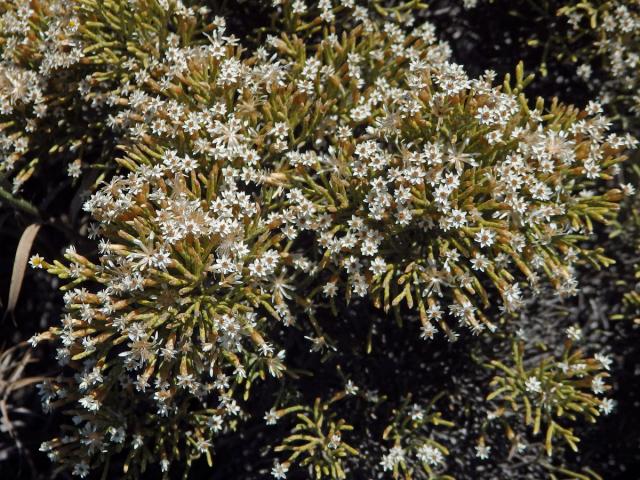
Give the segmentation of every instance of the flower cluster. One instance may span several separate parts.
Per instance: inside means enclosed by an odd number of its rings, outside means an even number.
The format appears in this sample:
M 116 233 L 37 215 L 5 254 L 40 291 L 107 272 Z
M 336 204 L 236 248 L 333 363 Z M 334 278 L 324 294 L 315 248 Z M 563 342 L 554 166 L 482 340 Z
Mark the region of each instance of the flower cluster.
M 488 398 L 500 405 L 495 416 L 504 418 L 507 424 L 512 421 L 523 421 L 524 425 L 530 426 L 534 436 L 545 430 L 545 449 L 548 456 L 552 455 L 554 438 L 560 437 L 576 452 L 579 440 L 572 428 L 580 416 L 592 423 L 601 413 L 610 414 L 615 404 L 612 399 L 601 397 L 609 388 L 605 383 L 606 371 L 610 369 L 612 359 L 605 354 L 597 354 L 592 358 L 585 358 L 580 350 L 573 350 L 573 340 L 580 334 L 574 327 L 567 331 L 569 337 L 562 352 L 558 357 L 552 354 L 544 355 L 534 363 L 535 356 L 525 358 L 525 349 L 522 342 L 513 343 L 513 366 L 508 366 L 497 360 L 492 360 L 491 365 L 500 372 L 491 382 L 494 389 Z
M 375 304 L 386 308 L 404 303 L 419 310 L 425 337 L 433 337 L 436 323 L 453 339 L 456 335 L 447 317 L 476 332 L 496 327 L 483 311 L 489 304 L 489 286 L 497 291 L 507 312 L 516 310 L 521 302 L 520 276 L 535 287 L 544 275 L 564 295 L 571 295 L 577 287 L 571 268 L 576 260 L 589 256 L 595 263 L 607 263 L 600 254 L 581 247 L 579 241 L 590 234 L 593 222 L 611 219 L 622 193 L 614 188 L 599 194 L 588 189 L 596 179 L 611 179 L 625 149 L 634 145 L 635 140 L 608 133 L 608 122 L 595 112 L 582 112 L 554 104 L 546 116 L 540 103 L 532 110 L 516 90 L 507 92 L 490 85 L 491 74 L 471 80 L 459 66 L 447 62 L 437 65 L 420 58 L 408 58 L 407 73 L 376 80 L 351 109 L 346 124 L 338 124 L 333 142 L 324 155 L 305 150 L 289 155 L 294 171 L 290 173 L 289 206 L 283 214 L 295 230 L 313 230 L 322 251 L 321 266 L 332 272 L 322 290 L 325 296 L 333 298 L 339 278 L 348 296 L 371 296 Z
M 13 189 L 15 193 L 32 174 L 37 160 L 33 155 L 36 142 L 32 140 L 37 134 L 48 116 L 56 116 L 56 109 L 69 107 L 65 98 L 55 98 L 60 94 L 64 95 L 60 89 L 67 79 L 64 73 L 76 67 L 82 57 L 81 45 L 76 35 L 80 23 L 70 3 L 63 1 L 46 2 L 41 5 L 36 2 L 17 2 L 4 2 L 0 10 L 0 45 L 2 58 L 0 64 L 0 114 L 2 118 L 2 127 L 0 134 L 3 160 L 0 164 L 0 173 L 4 175 L 13 174 Z
M 289 453 L 288 459 L 284 463 L 276 462 L 271 474 L 276 478 L 284 478 L 289 465 L 295 462 L 299 463 L 301 467 L 310 466 L 309 470 L 314 479 L 330 478 L 340 480 L 347 478 L 343 465 L 343 457 L 359 455 L 358 451 L 347 443 L 343 436 L 354 428 L 342 419 L 334 419 L 332 415 L 328 415 L 332 403 L 339 401 L 344 394 L 334 395 L 328 402 L 323 402 L 318 397 L 314 402 L 313 407 L 307 406 L 293 406 L 279 412 L 278 417 L 294 414 L 297 421 L 291 430 L 291 434 L 283 439 L 282 444 L 275 447 L 274 451 Z
M 603 103 L 619 116 L 623 122 L 628 123 L 639 113 L 640 97 L 636 94 L 639 82 L 637 71 L 640 60 L 637 50 L 640 39 L 640 4 L 636 1 L 615 1 L 576 2 L 568 2 L 559 9 L 558 13 L 566 17 L 572 29 L 568 36 L 569 42 L 575 43 L 587 33 L 592 41 L 580 49 L 571 59 L 578 63 L 577 74 L 587 82 L 593 82 L 593 72 L 598 63 L 602 63 L 607 75 L 603 81 L 599 82 L 598 89 Z
M 1 93 L 13 123 L 52 100 L 38 89 L 52 83 L 75 91 L 53 117 L 55 126 L 83 133 L 83 150 L 69 170 L 79 177 L 97 149 L 106 173 L 83 206 L 89 238 L 98 245 L 92 254 L 69 246 L 62 261 L 32 257 L 32 266 L 44 269 L 63 280 L 64 310 L 60 323 L 32 339 L 54 341 L 61 374 L 40 386 L 44 409 L 63 409 L 73 421 L 41 449 L 81 479 L 96 471 L 135 479 L 150 471 L 165 478 L 203 458 L 212 466 L 215 443 L 256 422 L 255 391 L 274 390 L 275 406 L 264 415 L 265 424 L 284 429 L 281 441 L 268 444 L 274 457 L 266 472 L 281 480 L 296 469 L 316 478 L 345 479 L 368 452 L 349 438 L 358 427 L 344 404 L 364 403 L 371 419 L 385 422 L 374 467 L 380 478 L 446 479 L 448 448 L 436 426 L 456 427 L 431 404 L 405 393 L 389 400 L 346 379 L 344 389 L 320 383 L 311 402 L 303 390 L 307 377 L 322 376 L 322 364 L 350 349 L 335 331 L 351 329 L 342 317 L 349 308 L 374 307 L 420 325 L 420 337 L 433 340 L 441 330 L 450 341 L 481 334 L 491 339 L 524 304 L 524 294 L 551 286 L 562 298 L 578 292 L 577 267 L 610 265 L 604 250 L 587 242 L 598 225 L 612 222 L 625 192 L 614 184 L 627 150 L 636 146 L 632 136 L 614 133 L 595 101 L 582 110 L 556 101 L 528 100 L 523 65 L 517 67 L 514 81 L 497 85 L 492 70 L 475 78 L 452 59 L 448 44 L 437 39 L 434 26 L 415 19 L 420 3 L 372 2 L 369 8 L 352 1 L 275 1 L 270 24 L 251 33 L 263 41 L 235 38 L 223 17 L 213 16 L 205 6 L 173 0 L 43 2 L 51 9 L 9 8 L 2 19 L 2 32 L 42 43 L 39 47 L 8 47 Z M 488 363 L 502 370 L 490 399 L 527 410 L 525 424 L 547 429 L 548 446 L 558 433 L 573 447 L 577 437 L 557 418 L 572 410 L 591 420 L 611 405 L 597 396 L 606 389 L 596 360 L 585 360 L 567 346 L 560 363 L 547 358 L 536 367 L 524 367 L 523 350 L 516 346 L 513 369 L 497 359 Z M 52 46 L 45 35 L 28 33 L 41 17 L 52 24 Z M 487 459 L 493 447 L 482 438 L 474 448 L 476 459 Z M 31 59 L 21 66 L 19 53 L 37 50 L 38 72 Z M 380 326 L 373 319 L 366 327 L 369 347 Z M 30 139 L 19 158 L 37 158 Z M 67 107 L 80 108 L 92 123 L 72 115 Z M 399 357 L 398 347 L 385 353 L 391 363 Z M 370 406 L 393 405 L 389 416 Z
M 452 427 L 453 423 L 443 419 L 441 413 L 432 409 L 439 398 L 435 397 L 426 407 L 416 403 L 410 405 L 409 398 L 405 399 L 400 408 L 396 410 L 392 421 L 385 430 L 383 437 L 391 440 L 395 443 L 382 458 L 381 465 L 385 472 L 390 472 L 394 479 L 405 477 L 420 479 L 432 479 L 449 480 L 454 478 L 443 473 L 445 469 L 445 459 L 449 452 L 445 446 L 434 438 L 432 430 L 442 426 Z
M 140 84 L 163 73 L 174 63 L 173 51 L 193 46 L 209 26 L 204 20 L 209 11 L 208 7 L 188 8 L 179 1 L 165 2 L 153 0 L 97 2 L 92 0 L 74 1 L 61 0 L 43 2 L 12 0 L 0 6 L 0 46 L 3 55 L 0 66 L 1 126 L 0 134 L 3 159 L 0 163 L 0 175 L 12 180 L 11 192 L 3 192 L 3 197 L 32 215 L 37 215 L 38 206 L 26 203 L 19 195 L 26 181 L 50 171 L 61 172 L 60 182 L 74 181 L 82 177 L 82 188 L 95 189 L 104 175 L 115 167 L 113 160 L 116 145 L 128 118 L 123 112 L 123 96 Z M 152 14 L 154 21 L 147 23 L 141 21 L 143 14 Z

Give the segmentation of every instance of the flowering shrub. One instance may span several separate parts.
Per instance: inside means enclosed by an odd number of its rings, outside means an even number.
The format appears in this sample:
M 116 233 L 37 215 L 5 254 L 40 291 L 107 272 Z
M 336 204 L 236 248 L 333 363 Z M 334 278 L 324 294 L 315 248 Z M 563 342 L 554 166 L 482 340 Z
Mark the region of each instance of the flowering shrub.
M 192 45 L 202 30 L 210 27 L 201 20 L 208 11 L 207 7 L 189 8 L 179 3 L 164 4 L 153 0 L 134 3 L 116 0 L 104 2 L 88 1 L 71 2 L 58 0 L 49 2 L 4 1 L 0 11 L 0 43 L 2 50 L 2 121 L 3 155 L 7 157 L 0 166 L 0 174 L 12 179 L 12 192 L 5 192 L 3 197 L 32 214 L 37 209 L 16 195 L 26 181 L 41 170 L 61 170 L 74 180 L 85 172 L 86 183 L 98 185 L 101 171 L 112 169 L 116 136 L 129 121 L 121 110 L 124 95 L 137 83 L 142 82 L 165 70 L 175 49 Z M 149 23 L 140 21 L 143 13 L 153 12 L 154 21 Z
M 278 416 L 289 415 L 295 413 L 298 423 L 293 427 L 289 436 L 284 439 L 281 445 L 274 448 L 275 452 L 291 452 L 287 460 L 282 465 L 277 460 L 272 472 L 272 476 L 284 478 L 290 464 L 296 462 L 303 466 L 309 465 L 314 477 L 319 479 L 325 477 L 340 479 L 347 478 L 342 463 L 342 458 L 351 455 L 358 455 L 357 451 L 343 440 L 343 434 L 352 430 L 352 426 L 347 424 L 341 419 L 335 421 L 331 418 L 325 427 L 325 413 L 332 403 L 339 400 L 341 395 L 336 395 L 324 405 L 319 398 L 315 400 L 313 407 L 305 406 L 294 406 L 277 413 Z
M 446 480 L 454 478 L 445 474 L 441 474 L 446 457 L 449 453 L 448 449 L 434 438 L 429 429 L 443 425 L 453 427 L 453 423 L 441 418 L 441 413 L 437 411 L 432 412 L 436 399 L 435 397 L 425 408 L 415 403 L 409 406 L 409 398 L 406 398 L 399 409 L 395 411 L 393 420 L 384 431 L 384 437 L 393 440 L 394 444 L 383 458 L 381 462 L 384 470 L 393 472 L 393 478 L 401 478 L 400 474 L 414 478 L 424 478 Z
M 499 86 L 492 70 L 475 78 L 453 60 L 450 45 L 438 40 L 433 24 L 415 19 L 424 6 L 418 2 L 274 2 L 268 21 L 239 40 L 207 6 L 175 0 L 77 0 L 24 6 L 9 2 L 2 18 L 7 138 L 15 131 L 21 145 L 0 166 L 13 180 L 13 192 L 4 195 L 16 208 L 30 208 L 17 195 L 20 185 L 39 169 L 41 153 L 84 181 L 83 227 L 97 250 L 85 252 L 71 245 L 60 260 L 34 255 L 29 263 L 61 279 L 64 305 L 60 323 L 32 336 L 32 345 L 51 340 L 60 369 L 38 389 L 44 409 L 72 418 L 41 450 L 76 477 L 171 478 L 205 462 L 217 472 L 217 448 L 227 442 L 265 442 L 245 471 L 255 477 L 336 479 L 355 478 L 453 479 L 459 466 L 451 450 L 464 448 L 470 464 L 522 447 L 525 437 L 546 431 L 545 452 L 554 459 L 529 461 L 530 473 L 567 471 L 559 438 L 576 450 L 575 425 L 611 411 L 612 401 L 600 398 L 610 361 L 603 353 L 588 360 L 567 341 L 552 336 L 549 354 L 529 360 L 514 328 L 530 296 L 572 296 L 579 293 L 578 272 L 612 266 L 611 255 L 593 240 L 598 231 L 612 225 L 629 186 L 618 187 L 620 165 L 636 143 L 632 135 L 614 131 L 595 100 L 582 109 L 553 100 L 528 99 L 523 64 Z M 441 388 L 415 371 L 454 363 L 457 355 L 475 366 Z M 386 389 L 384 371 L 400 377 L 409 363 L 409 383 Z M 35 85 L 27 96 L 14 92 L 18 77 Z M 461 412 L 470 390 L 477 402 L 469 419 Z M 484 381 L 486 365 L 497 372 L 493 381 Z M 506 344 L 513 344 L 513 367 L 507 359 Z M 419 359 L 433 348 L 432 364 Z M 386 325 L 391 312 L 401 325 Z M 503 425 L 500 436 L 489 421 Z M 564 342 L 557 359 L 552 350 Z M 359 323 L 352 312 L 364 312 Z
M 559 435 L 576 451 L 579 438 L 575 436 L 572 429 L 559 423 L 556 419 L 565 417 L 575 422 L 579 414 L 592 423 L 601 412 L 610 413 L 613 406 L 612 399 L 597 397 L 608 389 L 604 382 L 606 375 L 603 371 L 610 368 L 611 359 L 598 353 L 594 359 L 584 359 L 580 351 L 572 351 L 571 340 L 567 340 L 561 359 L 556 359 L 551 356 L 544 356 L 535 367 L 529 369 L 525 367 L 523 344 L 514 344 L 514 366 L 510 367 L 495 359 L 490 363 L 502 372 L 491 381 L 495 389 L 488 398 L 502 401 L 504 405 L 497 415 L 505 415 L 504 409 L 510 408 L 514 413 L 523 408 L 525 413 L 524 422 L 531 427 L 533 435 L 539 434 L 542 429 L 546 429 L 545 440 L 546 453 L 551 457 L 554 438 Z M 571 328 L 568 335 L 578 335 Z
M 452 301 L 445 307 L 449 316 L 475 331 L 495 328 L 476 303 L 489 305 L 488 284 L 497 290 L 508 312 L 517 309 L 521 300 L 520 286 L 513 280 L 516 272 L 537 285 L 540 271 L 565 295 L 575 288 L 570 266 L 580 255 L 589 255 L 576 243 L 591 231 L 592 220 L 604 221 L 615 209 L 621 193 L 613 189 L 601 195 L 583 194 L 590 179 L 607 178 L 627 141 L 612 134 L 603 144 L 606 128 L 602 120 L 554 105 L 545 120 L 541 116 L 543 105 L 530 111 L 524 98 L 492 88 L 486 79 L 470 81 L 461 69 L 445 63 L 441 70 L 414 62 L 410 67 L 410 82 L 416 85 L 396 92 L 386 82 L 359 101 L 368 111 L 378 107 L 381 116 L 365 122 L 362 138 L 348 134 L 338 146 L 333 164 L 302 154 L 297 161 L 301 180 L 309 194 L 294 204 L 306 217 L 317 211 L 317 219 L 306 220 L 313 230 L 319 230 L 319 242 L 324 251 L 323 261 L 333 261 L 348 277 L 348 292 L 363 296 L 370 292 L 374 302 L 387 308 L 402 302 L 418 308 L 426 337 L 434 336 L 432 321 L 439 322 L 445 331 L 452 335 L 439 299 Z M 591 252 L 594 263 L 607 261 L 597 252 Z M 329 297 L 333 292 L 334 280 L 323 288 Z M 289 194 L 305 196 L 298 189 Z M 313 175 L 305 170 L 308 163 Z
M 627 123 L 638 113 L 638 103 L 640 99 L 636 94 L 638 83 L 637 71 L 638 57 L 637 50 L 640 28 L 640 18 L 638 14 L 638 2 L 599 1 L 577 3 L 571 2 L 559 9 L 558 14 L 566 17 L 573 30 L 569 35 L 569 40 L 575 44 L 577 38 L 588 34 L 591 41 L 570 58 L 579 63 L 577 73 L 587 82 L 592 81 L 593 63 L 601 63 L 608 76 L 598 86 L 602 100 Z
M 33 136 L 51 127 L 46 122 L 47 115 L 56 115 L 65 119 L 73 116 L 59 114 L 66 109 L 76 110 L 78 104 L 66 97 L 69 80 L 65 74 L 57 75 L 59 71 L 67 71 L 77 66 L 82 55 L 80 47 L 75 37 L 79 23 L 68 3 L 64 2 L 49 2 L 33 10 L 28 2 L 3 2 L 0 12 L 0 35 L 2 47 L 1 81 L 2 109 L 2 153 L 5 158 L 0 167 L 2 175 L 13 174 L 13 189 L 14 193 L 32 175 L 40 156 L 49 153 L 46 145 L 42 151 L 37 151 L 44 146 L 32 140 Z M 50 149 L 62 156 L 70 156 L 69 149 L 76 150 L 82 140 L 73 147 L 73 142 L 65 142 L 57 148 L 50 144 Z M 87 134 L 86 130 L 79 134 Z M 64 151 L 58 152 L 59 147 Z

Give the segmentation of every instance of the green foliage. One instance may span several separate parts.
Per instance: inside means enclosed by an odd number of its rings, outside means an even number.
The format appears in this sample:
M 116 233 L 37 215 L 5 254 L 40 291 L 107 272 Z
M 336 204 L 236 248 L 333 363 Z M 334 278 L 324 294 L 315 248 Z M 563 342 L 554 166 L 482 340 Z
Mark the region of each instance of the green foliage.
M 46 201 L 34 206 L 18 194 L 27 181 L 66 171 L 76 182 L 75 205 L 87 194 L 76 233 L 87 234 L 95 251 L 71 247 L 50 262 L 35 254 L 30 263 L 59 279 L 65 307 L 61 320 L 31 339 L 55 345 L 60 374 L 45 381 L 39 391 L 45 411 L 58 410 L 71 419 L 42 449 L 61 467 L 82 478 L 94 473 L 105 478 L 171 477 L 203 462 L 216 469 L 216 447 L 233 438 L 249 441 L 266 404 L 277 405 L 264 418 L 274 432 L 256 454 L 255 475 L 341 480 L 360 473 L 407 480 L 452 480 L 456 462 L 469 467 L 500 453 L 508 462 L 525 447 L 522 439 L 543 436 L 547 459 L 536 458 L 529 463 L 555 474 L 582 476 L 565 466 L 563 445 L 577 451 L 579 429 L 613 408 L 612 400 L 601 397 L 611 360 L 601 352 L 590 359 L 572 345 L 581 332 L 573 326 L 560 352 L 553 343 L 533 354 L 535 342 L 514 341 L 511 358 L 501 349 L 531 297 L 579 294 L 579 273 L 612 267 L 614 250 L 598 236 L 605 230 L 637 240 L 634 188 L 620 181 L 628 151 L 638 145 L 633 136 L 613 129 L 596 101 L 581 109 L 554 99 L 529 98 L 526 87 L 534 81 L 521 64 L 497 86 L 492 70 L 474 78 L 452 60 L 450 45 L 438 40 L 433 24 L 417 22 L 427 6 L 421 2 L 274 1 L 265 18 L 238 40 L 204 2 L 171 0 L 0 1 L 0 131 L 0 199 L 31 216 L 46 215 Z M 425 380 L 379 396 L 375 389 L 360 392 L 349 376 L 378 376 L 372 346 L 375 340 L 395 375 L 436 368 L 424 363 L 399 362 L 405 349 L 419 356 L 418 342 L 433 339 L 434 363 L 448 368 L 461 353 L 443 342 L 463 341 L 473 360 L 495 374 L 492 393 L 467 418 L 454 410 L 466 402 L 451 395 L 448 411 L 440 407 L 449 392 Z M 587 11 L 591 29 L 608 32 L 607 11 L 583 3 L 560 11 L 579 23 Z M 348 312 L 371 307 L 380 311 L 366 320 L 366 341 L 354 334 Z M 342 389 L 323 377 L 331 361 L 352 369 Z M 473 459 L 457 462 L 452 449 L 466 448 Z M 451 390 L 477 387 L 484 372 L 461 388 L 449 379 Z M 376 314 L 394 314 L 399 326 L 378 321 Z M 619 35 L 607 41 L 633 46 L 634 39 Z M 624 297 L 629 305 L 640 304 L 633 291 Z M 503 427 L 498 437 L 492 429 L 494 421 Z M 403 340 L 389 348 L 393 334 Z
M 393 442 L 393 446 L 382 461 L 385 470 L 392 470 L 392 478 L 442 480 L 452 480 L 452 477 L 443 473 L 445 461 L 445 457 L 449 455 L 449 451 L 444 445 L 433 438 L 432 429 L 440 427 L 454 427 L 453 423 L 442 418 L 442 414 L 434 408 L 437 401 L 442 395 L 436 397 L 425 407 L 415 404 L 410 405 L 410 397 L 406 398 L 401 405 L 394 413 L 394 417 L 383 433 L 384 440 Z
M 518 421 L 529 427 L 534 436 L 544 432 L 544 442 L 547 455 L 552 456 L 554 440 L 559 437 L 577 452 L 579 439 L 574 433 L 572 425 L 579 424 L 581 419 L 593 423 L 602 412 L 609 413 L 612 406 L 611 400 L 598 397 L 608 389 L 603 380 L 608 376 L 602 363 L 594 358 L 585 358 L 580 350 L 574 350 L 572 340 L 566 340 L 562 353 L 557 356 L 550 352 L 545 352 L 525 358 L 524 342 L 514 342 L 512 362 L 510 366 L 498 360 L 491 360 L 490 365 L 499 372 L 490 383 L 494 389 L 487 399 L 495 401 L 499 406 L 496 416 L 505 417 L 507 422 Z
M 319 479 L 328 478 L 335 480 L 347 479 L 342 460 L 346 457 L 359 455 L 358 451 L 348 444 L 345 437 L 354 428 L 343 420 L 335 418 L 335 414 L 331 412 L 331 405 L 340 400 L 343 395 L 336 395 L 324 403 L 320 398 L 316 399 L 312 407 L 308 406 L 297 406 L 289 407 L 278 412 L 279 417 L 290 415 L 295 415 L 294 425 L 290 433 L 279 445 L 274 448 L 274 452 L 282 452 L 290 454 L 283 464 L 287 466 L 293 463 L 297 463 L 303 467 L 309 466 L 309 471 L 313 478 Z

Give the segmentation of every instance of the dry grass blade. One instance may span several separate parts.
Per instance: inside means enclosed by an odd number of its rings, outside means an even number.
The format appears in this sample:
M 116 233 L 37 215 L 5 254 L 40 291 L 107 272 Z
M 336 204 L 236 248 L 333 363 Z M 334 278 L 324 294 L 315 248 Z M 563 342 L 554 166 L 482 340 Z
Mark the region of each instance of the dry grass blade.
M 27 343 L 23 342 L 19 344 L 0 352 L 0 432 L 8 432 L 13 438 L 15 429 L 10 417 L 11 411 L 16 412 L 18 409 L 12 406 L 10 402 L 10 395 L 15 391 L 41 381 L 45 378 L 40 376 L 28 377 L 23 377 L 26 366 L 30 363 L 32 358 L 29 349 L 25 349 Z
M 12 276 L 11 281 L 5 316 L 14 310 L 20 293 L 28 260 L 33 242 L 41 226 L 40 224 L 31 224 L 26 228 L 21 237 L 17 248 L 13 266 Z

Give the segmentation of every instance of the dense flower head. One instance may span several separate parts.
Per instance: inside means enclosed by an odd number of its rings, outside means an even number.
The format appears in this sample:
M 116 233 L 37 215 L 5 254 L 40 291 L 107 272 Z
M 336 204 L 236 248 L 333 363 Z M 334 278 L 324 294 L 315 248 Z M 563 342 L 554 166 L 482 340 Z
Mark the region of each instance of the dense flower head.
M 112 422 L 121 433 L 106 451 L 119 450 L 125 440 L 135 452 L 135 439 L 157 434 L 122 419 L 104 418 L 103 408 L 128 394 L 134 403 L 149 403 L 157 416 L 186 421 L 205 444 L 195 446 L 194 455 L 206 453 L 209 433 L 223 430 L 242 410 L 232 395 L 240 383 L 248 387 L 255 376 L 281 375 L 283 356 L 264 337 L 265 312 L 287 322 L 288 311 L 281 291 L 270 286 L 283 268 L 274 224 L 267 221 L 249 186 L 256 183 L 243 183 L 234 165 L 241 156 L 250 155 L 244 137 L 236 136 L 239 129 L 248 127 L 227 113 L 223 103 L 202 111 L 185 112 L 187 106 L 172 99 L 156 99 L 154 108 L 147 107 L 147 115 L 159 119 L 167 115 L 169 128 L 182 124 L 182 116 L 198 115 L 217 150 L 199 153 L 191 139 L 164 137 L 162 132 L 141 135 L 141 140 L 127 148 L 120 163 L 131 172 L 116 176 L 90 198 L 83 206 L 96 222 L 90 234 L 99 240 L 100 261 L 96 265 L 71 250 L 67 254 L 70 265 L 48 265 L 49 270 L 70 280 L 65 297 L 67 313 L 57 334 L 62 342 L 57 359 L 78 369 L 74 393 L 65 395 L 85 409 L 82 428 L 95 429 Z M 231 93 L 238 84 L 225 79 L 225 67 L 233 57 L 233 46 L 224 49 L 229 58 L 218 58 L 214 46 L 194 51 L 189 59 L 202 58 L 221 66 L 216 84 L 226 85 Z M 64 441 L 66 451 L 76 444 L 76 456 L 84 452 L 81 435 Z M 158 446 L 164 459 L 173 460 L 175 447 Z M 199 405 L 200 414 L 185 411 L 190 404 Z M 89 455 L 105 452 L 105 448 L 89 451 Z M 178 145 L 182 151 L 168 147 Z
M 54 98 L 52 106 L 47 97 L 58 88 L 62 80 L 58 75 L 60 71 L 68 70 L 77 64 L 82 56 L 80 44 L 76 37 L 78 21 L 69 2 L 55 1 L 40 5 L 35 2 L 4 2 L 0 10 L 0 45 L 1 51 L 0 74 L 0 114 L 3 120 L 0 134 L 3 159 L 0 163 L 0 173 L 11 173 L 15 172 L 12 189 L 16 192 L 32 173 L 34 158 L 29 158 L 31 137 L 45 117 L 52 114 L 59 100 Z
M 94 184 L 100 183 L 96 171 L 111 171 L 116 166 L 112 161 L 115 146 L 126 118 L 122 113 L 121 96 L 136 84 L 152 77 L 169 64 L 175 64 L 174 51 L 207 39 L 200 33 L 209 26 L 204 20 L 209 11 L 205 6 L 187 7 L 180 1 L 139 0 L 134 2 L 115 0 L 104 2 L 59 0 L 43 2 L 14 0 L 4 3 L 0 10 L 0 46 L 2 53 L 0 90 L 2 123 L 0 134 L 4 159 L 0 164 L 0 173 L 12 178 L 12 194 L 19 194 L 27 180 L 53 165 L 72 180 L 82 177 Z M 142 12 L 154 12 L 156 20 L 148 23 L 140 22 Z
M 637 94 L 638 81 L 637 68 L 639 60 L 637 49 L 640 39 L 640 5 L 637 1 L 601 0 L 583 3 L 567 2 L 557 12 L 566 18 L 570 27 L 566 37 L 570 44 L 582 45 L 571 58 L 578 64 L 576 73 L 588 83 L 597 82 L 601 98 L 606 107 L 628 125 L 637 116 L 640 97 Z M 603 81 L 594 80 L 594 68 L 603 68 L 607 74 Z M 588 41 L 582 39 L 586 36 Z
M 554 104 L 545 116 L 540 105 L 530 110 L 523 98 L 491 86 L 491 76 L 470 80 L 459 66 L 450 63 L 432 64 L 416 61 L 409 64 L 405 82 L 396 78 L 397 86 L 379 78 L 350 111 L 351 121 L 338 127 L 334 142 L 324 155 L 305 150 L 290 155 L 292 165 L 289 216 L 295 228 L 315 231 L 323 256 L 321 263 L 335 272 L 328 282 L 344 276 L 347 296 L 372 296 L 376 303 L 386 308 L 404 302 L 419 309 L 426 331 L 432 331 L 431 321 L 440 322 L 447 333 L 452 333 L 444 318 L 448 316 L 477 331 L 493 326 L 481 311 L 488 304 L 487 279 L 497 289 L 507 310 L 517 310 L 521 297 L 517 274 L 535 286 L 545 275 L 562 295 L 570 295 L 576 286 L 571 267 L 576 260 L 590 254 L 578 242 L 592 231 L 592 221 L 606 221 L 622 195 L 615 189 L 599 194 L 588 189 L 595 179 L 611 178 L 625 148 L 631 147 L 627 140 L 609 132 L 606 119 Z M 363 104 L 369 113 L 360 117 Z M 325 294 L 333 297 L 335 289 L 328 289 Z M 597 263 L 598 252 L 590 252 Z

